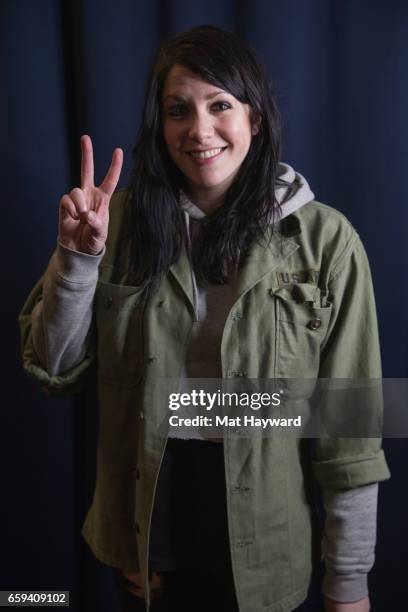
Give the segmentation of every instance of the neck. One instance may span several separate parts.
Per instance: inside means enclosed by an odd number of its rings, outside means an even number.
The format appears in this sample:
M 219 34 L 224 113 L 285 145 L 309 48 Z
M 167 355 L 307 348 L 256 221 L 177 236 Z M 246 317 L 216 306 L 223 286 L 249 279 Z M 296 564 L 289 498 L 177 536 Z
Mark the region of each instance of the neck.
M 224 191 L 217 194 L 212 189 L 210 194 L 209 190 L 201 189 L 195 189 L 193 190 L 189 189 L 185 191 L 186 195 L 190 200 L 193 203 L 203 211 L 206 215 L 210 215 L 223 205 L 224 201 Z

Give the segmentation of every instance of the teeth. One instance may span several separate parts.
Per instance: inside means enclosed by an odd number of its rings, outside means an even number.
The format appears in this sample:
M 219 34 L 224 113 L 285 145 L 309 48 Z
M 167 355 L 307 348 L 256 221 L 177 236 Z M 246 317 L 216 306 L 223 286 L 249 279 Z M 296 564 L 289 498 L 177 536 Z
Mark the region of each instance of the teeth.
M 220 153 L 222 149 L 223 148 L 216 148 L 218 149 L 214 149 L 200 152 L 196 152 L 194 151 L 190 152 L 191 155 L 196 158 L 206 159 L 214 156 Z

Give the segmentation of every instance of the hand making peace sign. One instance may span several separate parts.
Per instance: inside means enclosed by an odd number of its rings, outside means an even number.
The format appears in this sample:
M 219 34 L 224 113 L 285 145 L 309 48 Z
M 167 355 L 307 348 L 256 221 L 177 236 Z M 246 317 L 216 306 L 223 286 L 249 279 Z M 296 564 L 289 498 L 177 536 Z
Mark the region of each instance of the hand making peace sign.
M 63 196 L 60 201 L 59 218 L 59 240 L 65 246 L 73 250 L 93 255 L 97 255 L 103 248 L 108 234 L 109 214 L 109 202 L 118 182 L 123 162 L 123 151 L 118 148 L 114 150 L 110 167 L 103 181 L 99 187 L 94 186 L 94 167 L 92 141 L 89 136 L 83 135 L 81 139 L 82 160 L 81 165 L 81 188 L 74 188 L 70 193 Z

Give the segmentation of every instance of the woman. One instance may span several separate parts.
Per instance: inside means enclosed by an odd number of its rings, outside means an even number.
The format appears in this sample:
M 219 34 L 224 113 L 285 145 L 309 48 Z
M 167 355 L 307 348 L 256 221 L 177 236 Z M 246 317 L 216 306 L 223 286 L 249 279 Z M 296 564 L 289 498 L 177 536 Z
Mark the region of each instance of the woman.
M 316 201 L 304 177 L 280 161 L 280 119 L 263 71 L 253 51 L 232 34 L 207 25 L 190 30 L 162 43 L 152 68 L 135 155 L 134 179 L 129 189 L 114 193 L 122 166 L 122 151 L 116 148 L 107 176 L 99 187 L 94 186 L 91 138 L 82 136 L 81 186 L 61 198 L 58 245 L 44 276 L 35 287 L 21 314 L 24 368 L 51 393 L 81 390 L 95 371 L 98 379 L 100 422 L 95 495 L 82 532 L 98 560 L 118 569 L 124 610 L 208 609 L 279 612 L 297 609 L 307 595 L 312 569 L 312 537 L 320 539 L 314 519 L 313 479 L 321 485 L 327 515 L 322 543 L 326 569 L 323 585 L 326 611 L 368 611 L 367 574 L 374 560 L 377 483 L 389 476 L 379 439 L 320 439 L 316 441 L 268 438 L 237 438 L 227 431 L 221 441 L 168 439 L 162 428 L 165 380 L 172 378 L 379 378 L 381 374 L 376 315 L 368 262 L 358 235 L 342 214 Z

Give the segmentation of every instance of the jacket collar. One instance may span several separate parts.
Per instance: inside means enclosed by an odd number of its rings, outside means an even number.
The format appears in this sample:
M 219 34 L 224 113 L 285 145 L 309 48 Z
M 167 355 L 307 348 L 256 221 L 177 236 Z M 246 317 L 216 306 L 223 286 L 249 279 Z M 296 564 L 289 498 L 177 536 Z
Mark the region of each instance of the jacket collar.
M 175 263 L 170 266 L 170 271 L 183 291 L 189 302 L 194 312 L 195 312 L 195 304 L 193 288 L 192 269 L 187 250 L 185 241 L 183 241 L 179 258 Z
M 279 267 L 281 263 L 294 253 L 298 249 L 300 245 L 290 238 L 283 235 L 278 231 L 275 230 L 269 243 L 264 244 L 255 243 L 252 248 L 238 275 L 238 297 L 240 297 L 259 282 L 267 275 Z

